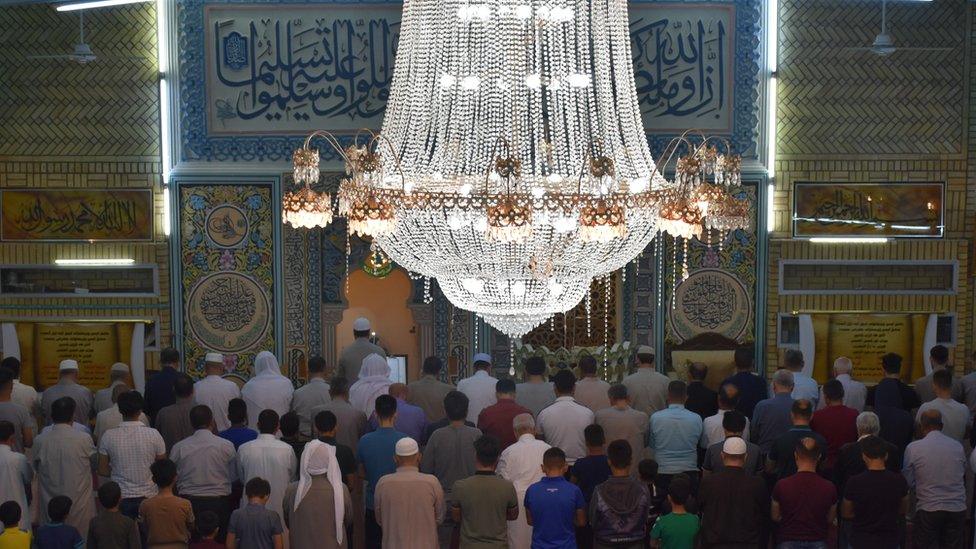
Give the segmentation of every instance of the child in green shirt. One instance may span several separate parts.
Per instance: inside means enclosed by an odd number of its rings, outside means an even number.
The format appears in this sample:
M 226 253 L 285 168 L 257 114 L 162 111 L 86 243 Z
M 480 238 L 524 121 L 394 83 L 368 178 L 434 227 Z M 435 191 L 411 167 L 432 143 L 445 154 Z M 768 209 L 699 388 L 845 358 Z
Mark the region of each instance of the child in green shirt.
M 691 482 L 685 477 L 676 477 L 671 482 L 668 488 L 668 498 L 672 512 L 657 519 L 652 529 L 651 534 L 652 547 L 663 549 L 693 549 L 700 525 L 698 517 L 686 511 L 685 505 L 690 497 L 691 489 Z

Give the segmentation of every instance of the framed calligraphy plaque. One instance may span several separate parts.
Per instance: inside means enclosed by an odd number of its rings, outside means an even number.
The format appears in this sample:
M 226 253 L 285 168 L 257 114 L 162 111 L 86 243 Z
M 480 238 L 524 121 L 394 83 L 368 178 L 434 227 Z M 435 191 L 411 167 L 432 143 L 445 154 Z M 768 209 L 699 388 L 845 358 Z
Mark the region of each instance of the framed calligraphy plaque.
M 151 189 L 8 189 L 0 190 L 0 241 L 151 241 L 153 237 L 153 193 Z
M 795 237 L 858 237 L 941 238 L 944 234 L 944 196 L 945 186 L 943 182 L 905 183 L 843 183 L 799 182 L 794 185 L 793 199 L 793 231 Z
M 205 7 L 207 127 L 209 135 L 252 133 L 304 133 L 321 127 L 340 132 L 380 126 L 393 74 L 393 65 L 399 33 L 401 5 L 373 6 L 367 11 L 353 5 L 283 5 L 272 8 L 262 5 L 220 4 Z

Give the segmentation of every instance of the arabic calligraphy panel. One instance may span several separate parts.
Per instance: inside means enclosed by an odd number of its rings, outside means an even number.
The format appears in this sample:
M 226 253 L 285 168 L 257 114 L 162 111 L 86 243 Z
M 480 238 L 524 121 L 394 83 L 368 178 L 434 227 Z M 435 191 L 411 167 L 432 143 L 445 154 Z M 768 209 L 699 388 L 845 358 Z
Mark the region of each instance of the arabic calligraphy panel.
M 941 238 L 944 232 L 943 210 L 944 184 L 940 182 L 918 183 L 827 183 L 799 182 L 794 185 L 794 203 L 793 216 L 794 236 L 801 237 L 820 236 L 845 237 Z
M 0 192 L 0 241 L 151 241 L 153 237 L 153 192 L 149 189 L 7 189 Z
M 733 40 L 735 33 L 735 7 L 728 4 L 635 4 L 630 7 L 630 27 L 632 51 L 639 103 L 646 131 L 653 134 L 679 132 L 689 128 L 728 133 L 732 130 L 735 59 Z
M 743 334 L 748 326 L 752 311 L 752 300 L 743 283 L 733 275 L 720 269 L 701 269 L 693 273 L 676 288 L 674 299 L 674 307 L 669 314 L 673 331 L 683 341 L 701 333 L 717 333 L 737 341 Z
M 256 6 L 220 5 L 207 7 L 205 11 L 207 68 L 206 86 L 208 134 L 213 135 L 247 133 L 300 133 L 320 128 L 341 132 L 380 126 L 393 74 L 393 62 L 399 35 L 400 5 L 374 6 L 367 12 L 355 6 Z

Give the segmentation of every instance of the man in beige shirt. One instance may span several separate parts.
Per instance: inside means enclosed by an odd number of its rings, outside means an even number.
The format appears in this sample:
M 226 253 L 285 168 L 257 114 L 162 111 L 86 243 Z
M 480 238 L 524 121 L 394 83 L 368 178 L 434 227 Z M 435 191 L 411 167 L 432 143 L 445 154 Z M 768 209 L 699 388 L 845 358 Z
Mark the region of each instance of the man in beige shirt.
M 645 453 L 647 433 L 649 426 L 649 417 L 646 413 L 636 410 L 630 406 L 630 399 L 628 395 L 627 387 L 621 384 L 614 384 L 609 391 L 611 406 L 596 412 L 594 422 L 602 427 L 607 441 L 611 441 L 620 439 L 625 440 L 631 445 L 633 458 L 631 462 L 631 470 L 636 472 L 637 466 Z
M 418 444 L 414 439 L 407 437 L 399 440 L 395 447 L 396 472 L 382 477 L 377 483 L 374 502 L 376 519 L 382 530 L 382 547 L 387 548 L 408 549 L 431 549 L 439 546 L 437 526 L 443 521 L 446 507 L 443 489 L 435 476 L 418 472 L 421 457 Z
M 577 381 L 574 397 L 579 403 L 587 407 L 594 413 L 611 405 L 608 394 L 611 385 L 597 376 L 598 368 L 596 359 L 591 356 L 583 356 L 579 362 L 579 368 L 582 378 Z
M 358 379 L 363 360 L 372 353 L 385 358 L 386 354 L 384 350 L 370 341 L 372 333 L 370 321 L 366 318 L 360 317 L 355 320 L 353 327 L 354 341 L 341 350 L 338 365 L 337 376 L 345 378 L 352 386 Z
M 444 397 L 455 388 L 451 385 L 443 382 L 439 378 L 443 365 L 442 361 L 436 356 L 426 358 L 422 367 L 422 375 L 419 379 L 408 384 L 408 391 L 407 402 L 420 407 L 424 410 L 428 423 L 435 423 L 445 418 L 446 414 L 443 403 Z
M 627 387 L 628 392 L 633 408 L 650 415 L 660 410 L 667 408 L 667 394 L 668 386 L 671 380 L 666 376 L 656 371 L 654 363 L 655 359 L 653 349 L 648 346 L 641 346 L 637 349 L 636 360 L 638 368 L 636 372 L 627 376 L 623 379 L 622 384 Z

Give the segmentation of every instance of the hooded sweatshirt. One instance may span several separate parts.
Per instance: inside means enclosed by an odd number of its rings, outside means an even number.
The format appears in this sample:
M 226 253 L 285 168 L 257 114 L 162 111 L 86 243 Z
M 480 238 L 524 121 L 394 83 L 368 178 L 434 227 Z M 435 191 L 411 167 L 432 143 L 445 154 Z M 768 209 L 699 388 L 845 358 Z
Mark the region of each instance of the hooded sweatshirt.
M 601 542 L 609 544 L 625 544 L 643 541 L 651 499 L 647 486 L 638 480 L 628 477 L 612 477 L 595 489 L 590 504 L 590 522 L 593 528 L 595 538 Z

